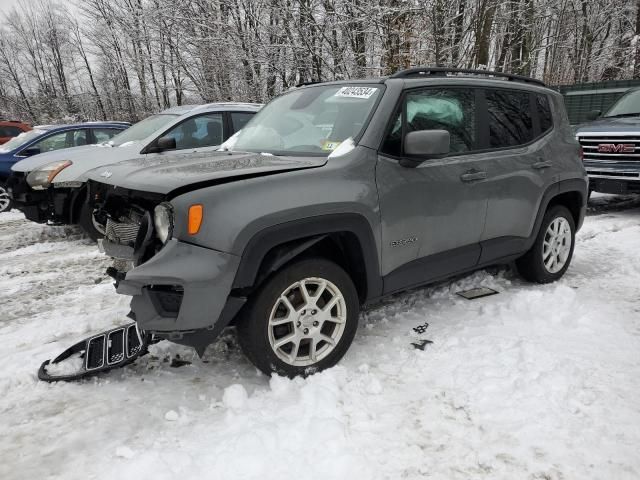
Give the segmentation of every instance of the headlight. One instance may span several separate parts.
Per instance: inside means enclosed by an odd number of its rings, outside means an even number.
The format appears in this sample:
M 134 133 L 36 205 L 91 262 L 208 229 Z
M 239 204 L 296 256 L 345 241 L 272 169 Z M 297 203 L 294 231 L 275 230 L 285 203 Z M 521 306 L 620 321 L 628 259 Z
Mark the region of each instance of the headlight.
M 173 227 L 173 207 L 168 203 L 161 203 L 154 208 L 154 225 L 157 238 L 164 244 L 171 238 Z
M 53 162 L 45 165 L 29 173 L 26 180 L 28 184 L 35 190 L 41 190 L 49 187 L 51 183 L 58 173 L 72 164 L 72 162 L 68 160 Z

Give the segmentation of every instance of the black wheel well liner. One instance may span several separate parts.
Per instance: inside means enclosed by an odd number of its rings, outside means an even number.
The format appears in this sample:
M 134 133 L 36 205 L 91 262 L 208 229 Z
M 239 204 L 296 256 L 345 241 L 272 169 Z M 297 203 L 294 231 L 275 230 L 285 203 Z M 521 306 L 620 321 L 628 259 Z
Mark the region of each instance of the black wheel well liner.
M 576 231 L 580 228 L 584 217 L 584 213 L 586 206 L 588 191 L 587 181 L 578 178 L 564 180 L 554 184 L 547 189 L 544 194 L 541 203 L 535 222 L 533 231 L 527 242 L 526 251 L 532 246 L 536 239 L 545 214 L 553 205 L 565 205 L 570 211 L 575 221 Z
M 69 206 L 69 220 L 72 225 L 79 222 L 80 215 L 83 204 L 87 201 L 86 197 L 88 190 L 86 183 L 83 186 L 76 189 L 72 192 L 70 201 Z
M 377 249 L 372 229 L 365 217 L 359 214 L 328 214 L 291 221 L 269 227 L 255 234 L 246 245 L 234 281 L 232 290 L 250 290 L 258 286 L 272 273 L 290 261 L 303 255 L 316 255 L 330 258 L 347 271 L 356 285 L 361 303 L 380 296 L 382 292 L 382 278 L 380 274 Z
M 580 220 L 580 211 L 582 204 L 582 196 L 580 192 L 576 191 L 568 191 L 561 193 L 559 193 L 550 200 L 547 206 L 547 210 L 556 205 L 563 205 L 571 212 L 576 226 L 577 226 Z

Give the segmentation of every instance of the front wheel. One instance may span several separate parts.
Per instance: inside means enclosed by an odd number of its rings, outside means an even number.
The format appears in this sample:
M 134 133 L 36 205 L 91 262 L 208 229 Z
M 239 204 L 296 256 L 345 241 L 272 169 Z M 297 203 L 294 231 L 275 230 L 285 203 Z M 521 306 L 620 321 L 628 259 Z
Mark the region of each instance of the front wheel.
M 7 212 L 11 210 L 12 206 L 12 201 L 7 189 L 6 185 L 0 183 L 0 213 Z
M 573 253 L 575 241 L 575 222 L 571 213 L 565 206 L 557 205 L 550 208 L 545 214 L 535 243 L 525 255 L 516 261 L 517 270 L 523 278 L 529 281 L 540 283 L 549 283 L 557 280 L 563 276 L 570 264 Z
M 96 222 L 93 216 L 93 210 L 87 201 L 83 202 L 83 203 L 79 213 L 78 222 L 80 226 L 83 230 L 92 240 L 96 241 L 104 237 L 105 232 L 104 228 L 100 223 Z
M 276 373 L 291 377 L 310 374 L 333 366 L 343 357 L 352 342 L 357 328 L 359 308 L 357 292 L 349 275 L 335 263 L 319 258 L 300 260 L 284 268 L 269 279 L 249 301 L 238 322 L 238 340 L 245 354 L 254 365 L 267 374 Z

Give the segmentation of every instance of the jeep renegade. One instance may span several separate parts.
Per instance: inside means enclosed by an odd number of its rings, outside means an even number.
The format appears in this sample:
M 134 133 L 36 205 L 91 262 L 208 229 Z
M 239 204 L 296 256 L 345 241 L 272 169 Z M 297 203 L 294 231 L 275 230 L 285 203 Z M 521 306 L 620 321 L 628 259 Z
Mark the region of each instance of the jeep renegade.
M 579 147 L 569 124 L 561 96 L 534 79 L 492 72 L 424 67 L 409 69 L 383 79 L 310 84 L 291 90 L 270 102 L 216 153 L 166 155 L 160 158 L 130 160 L 92 170 L 89 185 L 95 216 L 107 226 L 102 249 L 116 259 L 110 271 L 119 293 L 131 296 L 131 315 L 142 332 L 194 347 L 201 354 L 227 325 L 236 325 L 241 348 L 260 370 L 292 376 L 306 374 L 335 365 L 354 339 L 360 309 L 384 296 L 490 265 L 514 261 L 524 279 L 541 283 L 556 281 L 567 271 L 573 254 L 575 234 L 584 220 L 588 187 Z

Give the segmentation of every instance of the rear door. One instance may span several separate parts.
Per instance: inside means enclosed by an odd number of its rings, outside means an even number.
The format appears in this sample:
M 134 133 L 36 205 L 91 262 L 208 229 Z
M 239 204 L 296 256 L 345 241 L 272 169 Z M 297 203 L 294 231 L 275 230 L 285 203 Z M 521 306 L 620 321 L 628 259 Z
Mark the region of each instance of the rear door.
M 486 224 L 482 237 L 482 262 L 521 252 L 526 240 L 531 234 L 543 193 L 553 182 L 553 163 L 552 152 L 548 145 L 552 131 L 552 119 L 547 95 L 522 90 L 493 88 L 487 88 L 483 90 L 486 104 L 486 119 L 481 123 L 484 133 L 486 153 L 483 154 L 488 175 L 486 183 L 490 191 Z
M 386 292 L 398 290 L 473 267 L 477 262 L 480 255 L 479 243 L 484 226 L 488 197 L 483 178 L 486 174 L 482 160 L 474 152 L 478 149 L 477 124 L 477 93 L 473 88 L 435 87 L 412 90 L 406 93 L 394 118 L 379 154 L 376 175 L 382 224 L 382 265 Z M 402 165 L 404 136 L 413 130 L 446 129 L 451 136 L 449 157 L 440 159 L 427 159 L 413 169 Z

